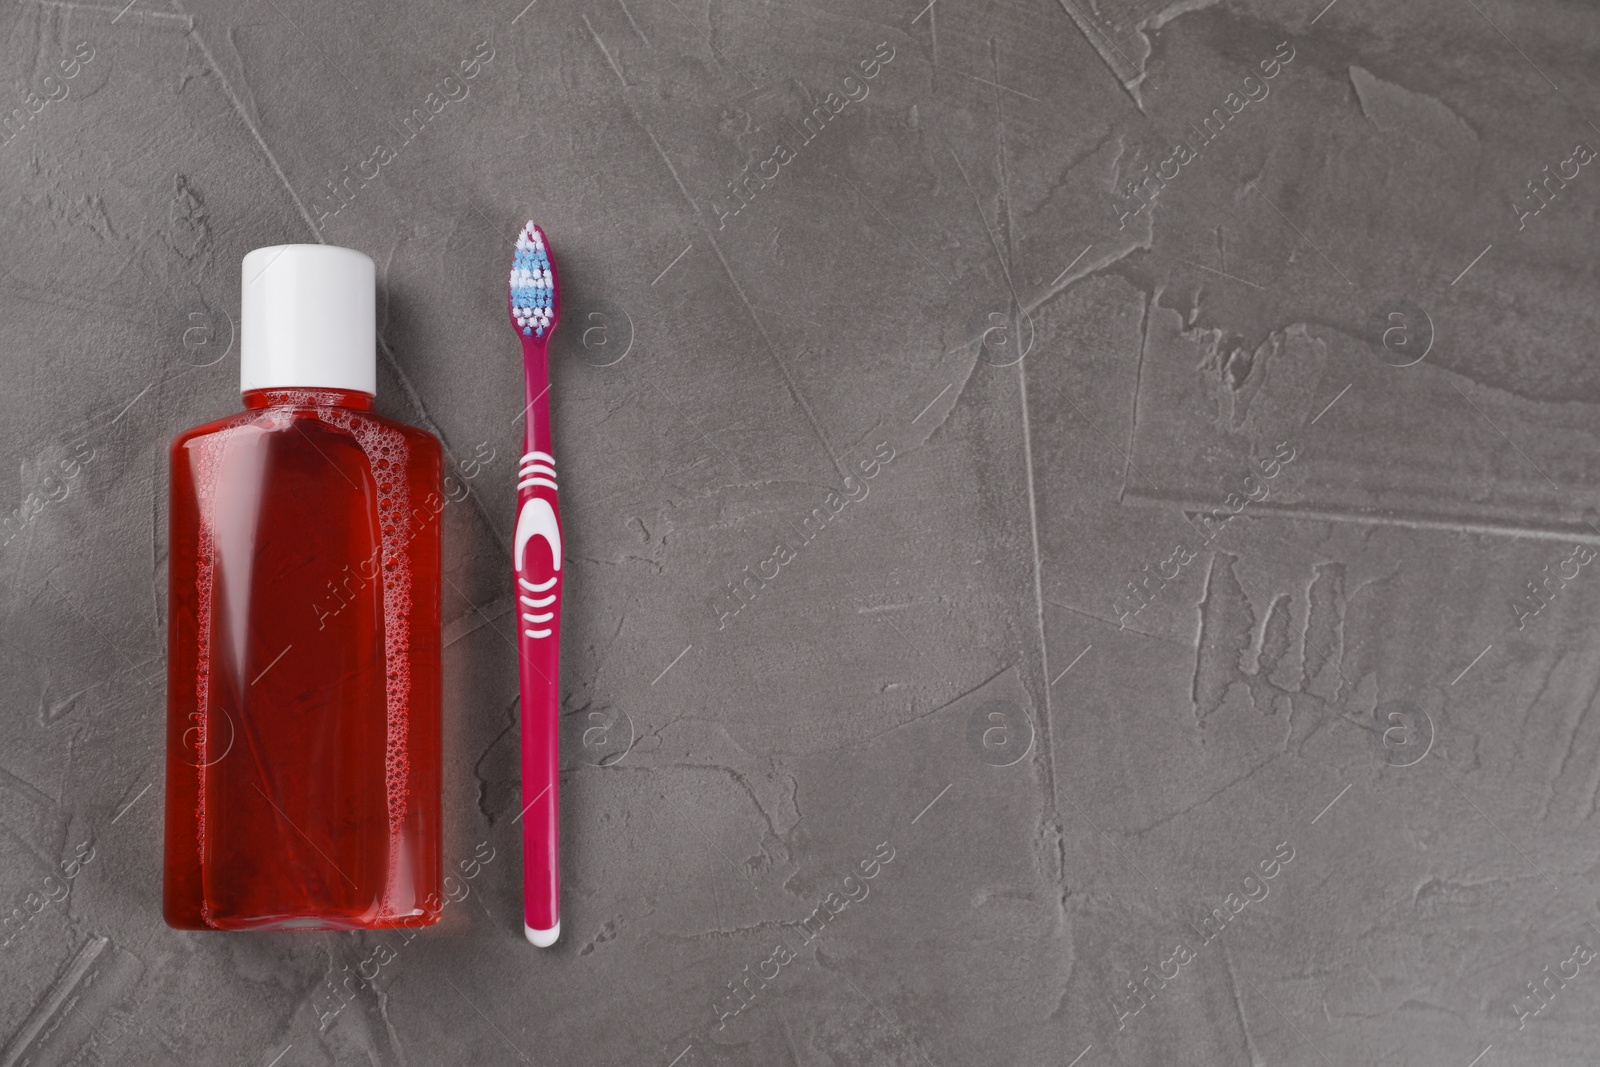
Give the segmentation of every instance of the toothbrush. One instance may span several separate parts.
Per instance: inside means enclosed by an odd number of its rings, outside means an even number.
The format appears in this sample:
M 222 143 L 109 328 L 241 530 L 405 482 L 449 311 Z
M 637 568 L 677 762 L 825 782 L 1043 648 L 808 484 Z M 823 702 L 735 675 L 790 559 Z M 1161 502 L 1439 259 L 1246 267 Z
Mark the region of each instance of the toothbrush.
M 559 302 L 555 275 L 542 231 L 530 220 L 519 235 L 509 281 L 509 313 L 522 345 L 527 401 L 523 453 L 519 465 L 513 559 L 517 601 L 521 709 L 520 734 L 523 810 L 525 936 L 534 946 L 549 947 L 559 938 L 559 644 L 562 544 L 548 403 L 549 381 L 548 342 L 558 320 Z

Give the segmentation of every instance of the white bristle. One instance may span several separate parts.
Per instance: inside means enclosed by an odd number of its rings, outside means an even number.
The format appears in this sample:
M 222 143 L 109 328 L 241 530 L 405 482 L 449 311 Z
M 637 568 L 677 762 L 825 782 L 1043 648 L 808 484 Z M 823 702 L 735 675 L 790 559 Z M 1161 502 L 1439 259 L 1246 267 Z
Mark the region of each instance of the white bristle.
M 518 332 L 542 338 L 549 333 L 554 317 L 552 308 L 547 306 L 554 301 L 555 278 L 543 237 L 531 219 L 519 234 L 516 243 L 517 259 L 508 275 L 509 287 L 512 291 L 512 300 L 522 300 L 510 309 Z

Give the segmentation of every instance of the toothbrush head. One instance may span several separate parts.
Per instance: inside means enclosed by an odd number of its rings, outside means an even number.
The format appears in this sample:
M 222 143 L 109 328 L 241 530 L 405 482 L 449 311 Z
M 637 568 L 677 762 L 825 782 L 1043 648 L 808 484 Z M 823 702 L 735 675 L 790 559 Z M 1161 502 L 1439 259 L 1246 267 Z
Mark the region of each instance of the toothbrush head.
M 517 239 L 514 261 L 509 277 L 509 311 L 514 328 L 525 341 L 546 341 L 557 324 L 559 306 L 556 279 L 543 232 L 530 220 L 524 226 Z

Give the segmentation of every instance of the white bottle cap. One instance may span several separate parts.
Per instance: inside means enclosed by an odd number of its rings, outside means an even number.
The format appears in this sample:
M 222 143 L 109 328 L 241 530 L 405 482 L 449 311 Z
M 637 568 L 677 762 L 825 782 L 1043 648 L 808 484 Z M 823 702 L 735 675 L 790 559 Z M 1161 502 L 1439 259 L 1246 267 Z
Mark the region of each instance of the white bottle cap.
M 371 257 L 350 249 L 326 245 L 298 244 L 266 247 L 251 251 L 243 258 L 241 298 L 241 391 L 264 389 L 339 389 L 375 394 L 375 268 Z

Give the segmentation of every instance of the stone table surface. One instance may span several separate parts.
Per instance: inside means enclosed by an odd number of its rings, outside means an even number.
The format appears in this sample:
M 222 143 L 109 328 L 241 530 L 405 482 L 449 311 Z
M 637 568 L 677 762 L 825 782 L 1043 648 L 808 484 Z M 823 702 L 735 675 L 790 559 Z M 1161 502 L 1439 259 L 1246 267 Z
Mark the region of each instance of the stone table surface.
M 1594 359 L 1600 14 L 1592 3 L 1496 0 L 1026 0 L 562 0 L 311 4 L 308 0 L 17 0 L 0 15 L 1 352 L 0 791 L 0 1064 L 1084 1067 L 1106 1064 L 1549 1066 L 1597 1062 L 1600 803 L 1600 573 L 1600 363 Z M 461 879 L 439 927 L 420 933 L 176 933 L 160 920 L 167 550 L 165 445 L 177 431 L 237 409 L 239 259 L 254 246 L 320 241 L 364 250 L 379 265 L 379 410 L 438 433 L 463 492 L 444 514 L 445 857 Z M 502 296 L 512 238 L 527 217 L 550 231 L 565 299 L 552 396 L 568 541 L 564 665 L 564 938 L 542 953 L 521 936 L 511 540 L 521 376 Z

